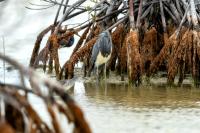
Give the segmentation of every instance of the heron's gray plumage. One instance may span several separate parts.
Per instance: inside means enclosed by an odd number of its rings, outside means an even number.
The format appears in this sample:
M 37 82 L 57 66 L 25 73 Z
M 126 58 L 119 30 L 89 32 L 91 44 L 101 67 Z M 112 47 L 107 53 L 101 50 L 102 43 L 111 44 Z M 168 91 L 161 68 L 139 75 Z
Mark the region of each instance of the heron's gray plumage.
M 93 45 L 91 60 L 90 58 L 90 63 L 93 65 L 94 64 L 96 59 L 99 52 L 99 45 L 96 45 L 96 42 L 94 46 Z M 97 41 L 98 41 L 98 40 L 97 39 Z

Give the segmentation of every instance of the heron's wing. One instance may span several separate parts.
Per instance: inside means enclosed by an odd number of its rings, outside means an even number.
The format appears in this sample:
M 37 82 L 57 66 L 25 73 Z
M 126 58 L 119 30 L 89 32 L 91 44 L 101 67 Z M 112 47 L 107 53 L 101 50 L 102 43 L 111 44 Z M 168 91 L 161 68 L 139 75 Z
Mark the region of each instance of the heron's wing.
M 95 63 L 97 56 L 99 52 L 99 47 L 98 43 L 99 45 L 98 41 L 99 43 L 98 39 L 97 41 L 94 45 L 92 51 L 91 60 L 90 58 L 90 63 L 93 65 Z

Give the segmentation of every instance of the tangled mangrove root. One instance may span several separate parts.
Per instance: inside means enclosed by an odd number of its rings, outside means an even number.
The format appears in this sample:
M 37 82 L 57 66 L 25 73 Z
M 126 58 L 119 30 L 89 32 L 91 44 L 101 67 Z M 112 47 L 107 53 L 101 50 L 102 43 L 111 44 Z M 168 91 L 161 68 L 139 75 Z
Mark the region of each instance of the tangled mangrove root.
M 184 67 L 182 66 L 181 65 L 185 64 L 185 59 L 186 61 L 185 57 L 186 51 L 188 44 L 192 44 L 188 42 L 191 41 L 188 39 L 191 39 L 191 35 L 189 30 L 187 31 L 186 31 L 181 40 L 179 44 L 175 46 L 174 47 L 172 54 L 169 60 L 168 67 L 168 82 L 169 84 L 173 83 L 179 67 Z M 180 73 L 182 73 L 181 71 Z
M 193 51 L 192 64 L 193 68 L 192 66 L 192 75 L 194 80 L 194 84 L 199 87 L 200 85 L 200 59 L 198 55 L 199 55 L 198 52 L 200 41 L 199 32 L 198 32 L 194 30 L 192 31 L 193 35 L 193 41 L 192 39 L 193 43 Z
M 41 42 L 45 34 L 46 34 L 55 27 L 52 25 L 50 25 L 50 26 L 43 30 L 37 37 L 37 39 L 34 46 L 32 54 L 29 65 L 31 67 L 33 67 L 36 59 L 38 55 L 40 47 Z M 42 60 L 43 62 L 43 59 Z
M 127 62 L 128 70 L 130 82 L 134 83 L 136 86 L 140 84 L 141 83 L 142 67 L 142 63 L 140 54 L 139 49 L 139 43 L 138 39 L 139 41 L 138 35 L 136 31 L 133 31 L 131 30 L 127 38 L 126 43 L 128 59 Z
M 127 33 L 122 43 L 121 49 L 120 49 L 119 53 L 119 57 L 118 62 L 117 69 L 121 75 L 121 80 L 124 81 L 124 76 L 126 72 L 127 68 L 127 51 L 126 42 L 128 35 Z
M 84 0 L 79 0 L 70 5 L 69 6 L 67 0 L 63 0 L 61 3 L 57 3 L 59 6 L 54 22 L 54 24 L 45 29 L 38 37 L 33 50 L 30 66 L 37 66 L 40 60 L 42 61 L 44 71 L 46 71 L 46 65 L 48 60 L 48 69 L 50 73 L 55 66 L 56 77 L 60 79 L 63 77 L 63 73 L 65 73 L 65 78 L 69 79 L 73 77 L 75 63 L 82 60 L 84 69 L 84 76 L 87 76 L 88 70 L 90 67 L 91 50 L 98 35 L 105 30 L 109 30 L 112 35 L 113 46 L 111 58 L 109 59 L 107 70 L 116 71 L 121 75 L 121 79 L 124 80 L 125 73 L 128 72 L 129 81 L 139 84 L 141 76 L 145 75 L 149 77 L 160 72 L 161 71 L 167 73 L 167 80 L 169 84 L 173 84 L 177 75 L 179 75 L 179 80 L 178 85 L 182 85 L 186 73 L 193 77 L 195 84 L 200 83 L 200 58 L 199 19 L 200 7 L 198 2 L 194 0 L 187 1 L 183 0 L 157 0 L 152 1 L 144 0 L 130 0 L 126 2 L 122 0 L 100 1 L 96 2 L 93 7 L 82 8 L 85 2 Z M 61 69 L 60 68 L 58 52 L 60 41 L 64 39 L 66 43 L 74 34 L 78 34 L 82 29 L 84 31 L 69 59 Z M 66 26 L 62 23 L 77 16 L 86 17 L 81 13 L 84 13 L 87 12 L 91 15 L 88 20 L 84 22 L 63 30 L 60 29 Z M 41 41 L 44 35 L 51 30 L 51 32 L 45 48 L 38 54 Z M 58 21 L 58 16 L 61 10 L 64 12 Z M 65 5 L 68 9 L 67 11 L 62 5 Z M 52 0 L 48 2 L 52 4 Z
M 85 133 L 90 133 L 91 131 L 89 126 L 85 120 L 82 110 L 78 107 L 75 101 L 65 92 L 63 87 L 57 82 L 40 75 L 36 73 L 31 69 L 27 69 L 22 66 L 15 61 L 6 56 L 0 55 L 0 59 L 15 67 L 19 72 L 21 80 L 21 84 L 19 85 L 8 84 L 4 83 L 0 83 L 0 99 L 1 103 L 0 130 L 1 132 L 10 133 L 19 132 L 34 133 L 38 132 L 45 133 L 62 133 L 61 124 L 59 120 L 59 115 L 63 115 L 69 124 L 74 124 L 72 132 Z M 49 114 L 50 119 L 49 124 L 45 123 L 38 113 L 42 113 L 34 109 L 28 98 L 31 95 L 42 100 L 47 110 L 47 115 Z M 28 85 L 24 81 L 29 79 L 32 88 L 27 87 Z
M 43 69 L 45 73 L 46 69 L 47 61 L 49 61 L 48 68 L 48 73 L 52 73 L 53 67 L 53 62 L 55 69 L 56 77 L 58 77 L 60 72 L 60 66 L 58 54 L 58 50 L 61 46 L 60 45 L 61 41 L 66 41 L 68 42 L 70 38 L 71 37 L 73 36 L 75 32 L 73 31 L 69 31 L 66 29 L 64 30 L 60 29 L 58 35 L 53 33 L 54 34 L 51 34 L 49 38 L 45 47 L 41 50 L 39 54 L 38 53 L 40 45 L 41 42 L 44 35 L 50 31 L 51 28 L 52 30 L 52 26 L 50 26 L 50 27 L 44 30 L 39 36 L 35 44 L 35 47 L 33 51 L 32 56 L 30 63 L 30 66 L 36 68 L 41 60 L 43 64 Z
M 13 128 L 6 122 L 1 122 L 0 125 L 0 129 L 1 133 L 14 133 L 15 132 Z
M 88 33 L 90 29 L 90 26 L 88 27 L 87 28 L 84 32 L 76 45 L 76 46 L 73 51 L 72 54 L 73 55 L 82 45 L 87 36 Z
M 170 84 L 174 83 L 175 75 L 176 77 L 177 72 L 179 72 L 179 80 L 178 84 L 181 85 L 185 76 L 186 72 L 191 72 L 196 83 L 194 84 L 198 84 L 199 82 L 199 68 L 198 63 L 199 59 L 197 51 L 197 47 L 200 42 L 199 36 L 197 31 L 189 29 L 189 30 L 186 31 L 181 38 L 180 42 L 175 45 L 172 50 L 171 57 L 169 58 L 168 67 L 168 83 Z M 188 69 L 190 70 L 187 70 Z
M 82 47 L 75 53 L 71 56 L 69 60 L 65 63 L 61 70 L 60 74 L 59 75 L 59 79 L 62 79 L 63 73 L 64 71 L 65 73 L 65 79 L 69 79 L 73 78 L 74 68 L 75 64 L 81 59 L 89 53 L 89 50 L 90 52 L 97 39 L 97 37 L 95 37 L 92 39 L 86 44 Z
M 158 46 L 157 39 L 157 32 L 155 28 L 156 27 L 153 27 L 145 33 L 141 48 L 141 52 L 142 64 L 144 70 L 142 71 L 145 73 L 150 73 L 149 71 L 150 65 L 154 60 L 155 56 L 157 55 L 156 50 L 155 51 L 157 44 Z
M 125 34 L 124 29 L 125 26 L 124 26 L 120 24 L 112 34 L 113 52 L 112 50 L 111 58 L 108 64 L 108 69 L 111 69 L 111 71 L 114 71 L 116 67 L 116 60 L 119 59 L 119 55 L 120 56 L 118 52 L 119 51 L 121 50 L 121 47 L 125 37 L 124 34 Z
M 168 38 L 168 36 L 165 32 L 164 37 L 164 42 L 165 42 L 163 47 L 158 55 L 156 56 L 151 64 L 149 69 L 151 70 L 149 70 L 150 72 L 146 75 L 150 76 L 150 74 L 155 73 L 159 68 L 165 60 L 167 60 L 170 53 L 169 54 L 170 50 L 170 46 L 171 48 L 170 42 L 169 40 L 175 40 L 172 38 L 174 38 L 173 34 L 171 39 L 169 39 Z

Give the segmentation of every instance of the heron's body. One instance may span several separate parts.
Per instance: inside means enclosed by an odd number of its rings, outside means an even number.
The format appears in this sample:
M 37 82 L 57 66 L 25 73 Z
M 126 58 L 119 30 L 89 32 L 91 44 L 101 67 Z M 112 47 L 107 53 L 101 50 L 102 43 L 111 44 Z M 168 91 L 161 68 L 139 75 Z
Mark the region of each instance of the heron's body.
M 111 56 L 112 48 L 112 41 L 111 36 L 109 32 L 110 31 L 106 31 L 102 32 L 99 36 L 98 40 L 96 42 L 93 47 L 92 52 L 90 63 L 91 67 L 89 71 L 89 76 L 90 74 L 90 73 L 93 68 L 97 68 L 97 71 L 98 69 L 98 67 L 103 66 L 105 63 L 105 67 L 106 67 L 106 63 L 107 63 Z M 98 71 L 97 72 L 98 75 Z
M 99 52 L 96 59 L 95 63 L 95 67 L 97 67 L 106 63 L 107 61 L 108 63 L 109 58 L 110 60 L 111 55 L 109 55 L 106 57 L 103 56 L 101 52 Z

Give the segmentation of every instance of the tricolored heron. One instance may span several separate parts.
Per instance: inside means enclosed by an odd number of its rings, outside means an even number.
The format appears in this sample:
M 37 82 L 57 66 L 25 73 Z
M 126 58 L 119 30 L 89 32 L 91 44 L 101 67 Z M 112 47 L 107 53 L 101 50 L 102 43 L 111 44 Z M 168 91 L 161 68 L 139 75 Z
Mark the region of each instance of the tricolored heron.
M 91 60 L 90 58 L 90 62 L 89 77 L 91 72 L 93 68 L 97 69 L 97 75 L 99 79 L 99 74 L 98 69 L 104 65 L 105 69 L 105 77 L 106 75 L 106 64 L 110 58 L 111 57 L 112 47 L 112 41 L 110 33 L 108 30 L 104 31 L 99 35 L 99 36 L 96 42 L 93 47 L 92 51 Z

